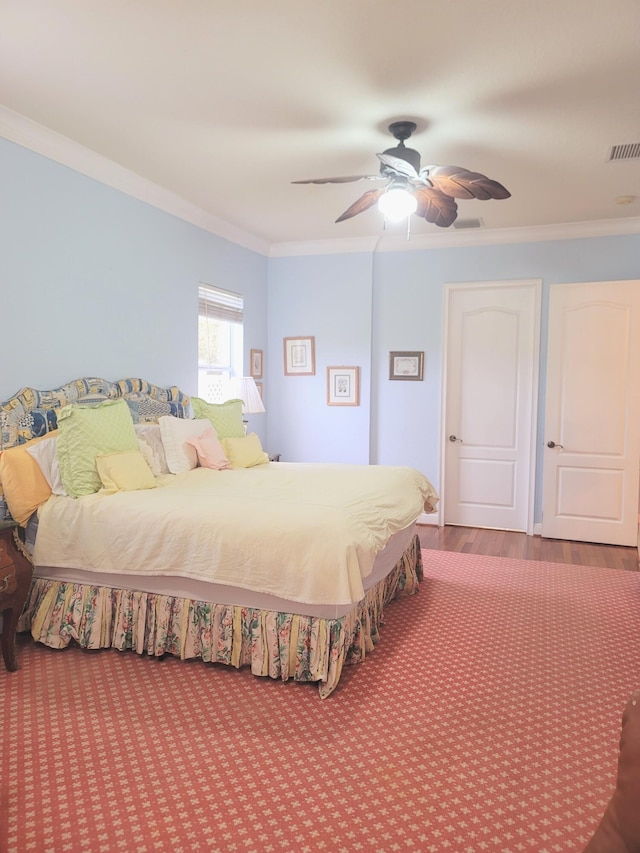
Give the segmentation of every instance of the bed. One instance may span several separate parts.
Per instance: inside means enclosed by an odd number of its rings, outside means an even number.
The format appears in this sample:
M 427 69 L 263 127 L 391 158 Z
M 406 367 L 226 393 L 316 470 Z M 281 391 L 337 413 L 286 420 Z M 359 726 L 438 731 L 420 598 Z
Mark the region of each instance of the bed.
M 72 641 L 87 649 L 116 648 L 159 657 L 168 654 L 237 667 L 249 666 L 254 675 L 318 684 L 321 699 L 335 691 L 344 665 L 361 662 L 377 643 L 386 605 L 396 597 L 416 593 L 423 574 L 416 518 L 435 509 L 438 495 L 426 477 L 409 467 L 270 462 L 255 434 L 245 435 L 241 400 L 216 405 L 188 396 L 175 387 L 161 388 L 138 378 L 115 381 L 83 377 L 49 392 L 25 388 L 0 405 L 0 517 L 13 517 L 22 526 L 19 543 L 34 564 L 34 578 L 19 628 L 50 648 L 64 648 Z

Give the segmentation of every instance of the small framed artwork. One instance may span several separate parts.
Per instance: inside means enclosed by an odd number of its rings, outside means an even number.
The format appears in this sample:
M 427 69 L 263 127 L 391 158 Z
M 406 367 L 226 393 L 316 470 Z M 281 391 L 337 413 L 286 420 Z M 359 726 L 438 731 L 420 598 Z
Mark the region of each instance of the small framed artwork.
M 334 366 L 327 368 L 327 405 L 334 406 L 359 406 L 359 367 L 344 367 Z
M 315 375 L 315 341 L 314 337 L 286 337 L 284 340 L 284 369 L 285 375 Z
M 250 376 L 256 379 L 263 378 L 263 350 L 259 349 L 250 349 Z
M 256 387 L 259 393 L 261 398 L 263 397 L 263 383 L 261 382 L 255 382 Z
M 414 380 L 419 381 L 423 380 L 424 368 L 424 352 L 420 351 L 393 351 L 389 353 L 389 379 L 394 380 Z

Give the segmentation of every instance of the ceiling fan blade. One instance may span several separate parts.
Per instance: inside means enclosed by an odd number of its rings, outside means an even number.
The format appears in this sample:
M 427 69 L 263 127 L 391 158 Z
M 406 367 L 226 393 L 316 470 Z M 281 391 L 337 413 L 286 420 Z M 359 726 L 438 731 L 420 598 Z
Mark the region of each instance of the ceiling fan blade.
M 384 191 L 383 187 L 382 189 L 369 190 L 366 192 L 343 213 L 336 221 L 336 223 L 343 221 L 365 211 L 375 204 L 380 196 Z
M 452 197 L 445 195 L 436 189 L 428 187 L 414 189 L 414 195 L 418 204 L 416 215 L 424 218 L 429 222 L 441 227 L 447 227 L 451 225 L 457 217 L 457 205 L 455 201 Z
M 436 188 L 446 195 L 454 198 L 486 200 L 493 199 L 506 199 L 511 195 L 507 189 L 496 181 L 492 180 L 481 174 L 456 166 L 428 166 L 421 170 L 421 175 L 426 177 L 432 184 Z
M 395 172 L 406 177 L 413 178 L 417 178 L 418 174 L 412 164 L 407 161 L 407 160 L 384 153 L 379 153 L 375 156 L 379 158 L 383 165 Z
M 312 179 L 293 181 L 290 183 L 295 184 L 314 184 L 337 183 L 343 183 L 354 182 L 362 180 L 381 180 L 385 179 L 382 175 L 358 175 L 354 176 L 333 177 Z

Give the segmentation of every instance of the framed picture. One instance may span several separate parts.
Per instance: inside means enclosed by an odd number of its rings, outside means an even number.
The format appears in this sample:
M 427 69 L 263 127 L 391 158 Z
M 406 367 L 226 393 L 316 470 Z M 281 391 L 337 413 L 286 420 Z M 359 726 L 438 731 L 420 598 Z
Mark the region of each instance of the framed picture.
M 394 380 L 414 380 L 419 381 L 423 380 L 424 366 L 424 352 L 418 351 L 393 351 L 389 353 L 389 379 Z
M 315 341 L 314 337 L 286 337 L 284 340 L 284 369 L 285 375 L 315 375 Z
M 327 405 L 340 406 L 359 406 L 359 367 L 345 367 L 333 366 L 327 368 Z
M 261 398 L 263 397 L 263 383 L 261 382 L 255 382 L 256 387 L 259 393 Z
M 256 379 L 263 377 L 263 350 L 259 349 L 250 349 L 250 376 Z

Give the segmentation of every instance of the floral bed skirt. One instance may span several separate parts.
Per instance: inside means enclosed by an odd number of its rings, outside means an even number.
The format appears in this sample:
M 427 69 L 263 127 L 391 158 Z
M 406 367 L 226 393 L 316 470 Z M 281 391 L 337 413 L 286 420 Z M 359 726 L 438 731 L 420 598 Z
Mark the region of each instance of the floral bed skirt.
M 20 630 L 29 630 L 35 640 L 53 648 L 65 648 L 72 639 L 85 649 L 112 648 L 156 656 L 168 654 L 239 667 L 250 665 L 253 675 L 318 682 L 321 699 L 329 696 L 337 686 L 344 665 L 361 662 L 377 643 L 385 605 L 397 596 L 417 592 L 423 573 L 420 543 L 417 535 L 388 576 L 368 591 L 364 599 L 350 612 L 338 619 L 323 619 L 146 593 L 130 590 L 61 582 L 36 578 L 20 622 Z

